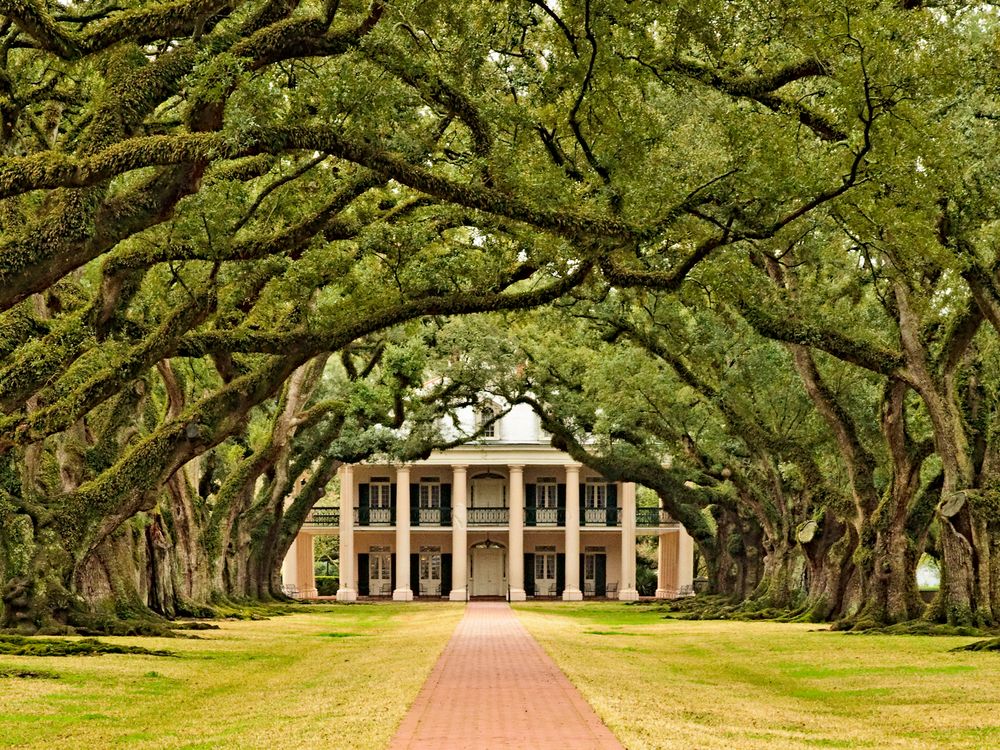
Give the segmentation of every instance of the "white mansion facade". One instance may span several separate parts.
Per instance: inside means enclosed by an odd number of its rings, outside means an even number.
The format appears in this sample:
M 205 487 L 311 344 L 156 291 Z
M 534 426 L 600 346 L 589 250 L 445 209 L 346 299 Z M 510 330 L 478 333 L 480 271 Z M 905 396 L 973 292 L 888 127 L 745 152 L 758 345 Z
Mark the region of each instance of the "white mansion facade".
M 672 598 L 692 592 L 693 543 L 686 531 L 659 508 L 636 508 L 636 485 L 628 482 L 610 482 L 551 446 L 531 408 L 518 404 L 496 421 L 482 440 L 433 454 L 428 459 L 407 465 L 359 464 L 341 467 L 339 509 L 315 509 L 290 549 L 283 567 L 284 584 L 303 598 L 315 597 L 313 538 L 318 535 L 340 535 L 338 600 L 349 602 L 361 597 L 390 597 L 399 601 L 426 598 L 504 597 L 516 602 L 531 597 L 560 597 L 567 601 L 593 596 L 633 600 L 638 598 L 635 582 L 637 534 L 657 535 L 659 553 L 657 598 Z M 460 413 L 460 428 L 468 434 L 474 432 L 477 414 L 468 408 Z

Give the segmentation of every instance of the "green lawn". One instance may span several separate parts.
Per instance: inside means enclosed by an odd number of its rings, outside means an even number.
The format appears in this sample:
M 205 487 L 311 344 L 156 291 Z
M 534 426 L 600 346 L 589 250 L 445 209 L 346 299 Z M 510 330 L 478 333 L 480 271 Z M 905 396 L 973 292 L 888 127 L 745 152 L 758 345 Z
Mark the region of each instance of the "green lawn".
M 818 631 L 816 625 L 745 622 L 665 620 L 648 608 L 609 603 L 575 605 L 530 603 L 517 606 L 518 616 L 581 691 L 627 748 L 729 749 L 868 748 L 1000 748 L 1000 653 L 949 653 L 947 649 L 976 640 L 971 638 L 849 635 Z
M 0 747 L 47 748 L 356 748 L 368 750 L 385 746 L 463 614 L 461 605 L 436 604 L 370 605 L 304 607 L 302 613 L 262 621 L 224 622 L 220 631 L 200 631 L 203 640 L 136 638 L 108 638 L 103 640 L 177 651 L 179 658 L 126 655 L 75 657 L 0 657 L 0 675 L 11 670 L 57 673 L 60 679 L 0 677 Z

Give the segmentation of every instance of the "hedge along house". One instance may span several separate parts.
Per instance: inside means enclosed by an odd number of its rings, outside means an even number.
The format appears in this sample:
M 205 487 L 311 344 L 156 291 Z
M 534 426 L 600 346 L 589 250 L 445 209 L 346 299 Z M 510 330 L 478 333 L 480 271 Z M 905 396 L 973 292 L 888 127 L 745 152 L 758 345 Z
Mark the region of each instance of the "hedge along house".
M 637 532 L 659 536 L 658 598 L 672 598 L 692 592 L 693 543 L 686 531 L 659 508 L 636 508 L 636 485 L 628 482 L 610 482 L 551 447 L 531 408 L 519 404 L 491 424 L 480 441 L 430 455 L 429 459 L 408 465 L 360 464 L 340 468 L 340 509 L 314 510 L 290 549 L 283 567 L 284 584 L 304 598 L 316 596 L 313 568 L 313 538 L 318 535 L 340 535 L 340 585 L 336 599 L 349 602 L 366 596 L 408 601 L 416 597 L 462 599 L 476 597 L 504 597 L 516 601 L 532 597 L 558 597 L 570 601 L 593 595 L 632 601 L 638 598 L 635 582 Z M 470 409 L 461 411 L 459 429 L 471 434 L 483 416 Z

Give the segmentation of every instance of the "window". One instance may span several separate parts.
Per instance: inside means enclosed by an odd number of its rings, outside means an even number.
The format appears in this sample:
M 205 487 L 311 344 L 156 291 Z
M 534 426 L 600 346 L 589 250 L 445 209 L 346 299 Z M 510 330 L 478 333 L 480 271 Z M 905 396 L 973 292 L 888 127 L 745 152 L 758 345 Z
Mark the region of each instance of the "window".
M 603 509 L 607 507 L 607 483 L 603 482 L 588 482 L 585 486 L 585 507 L 588 509 Z
M 553 547 L 536 547 L 534 577 L 536 582 L 549 581 L 555 581 L 556 577 L 556 555 Z
M 422 479 L 419 488 L 419 507 L 422 509 L 437 509 L 441 507 L 441 485 L 437 478 Z
M 374 509 L 388 509 L 391 505 L 391 483 L 387 477 L 373 477 L 370 483 L 369 498 L 369 506 Z
M 476 423 L 477 429 L 482 430 L 482 437 L 485 439 L 500 439 L 500 421 L 499 416 L 502 412 L 501 407 L 494 402 L 490 401 L 480 406 L 477 412 Z
M 557 507 L 558 503 L 558 485 L 554 477 L 539 477 L 536 486 L 536 506 L 540 508 L 553 509 Z

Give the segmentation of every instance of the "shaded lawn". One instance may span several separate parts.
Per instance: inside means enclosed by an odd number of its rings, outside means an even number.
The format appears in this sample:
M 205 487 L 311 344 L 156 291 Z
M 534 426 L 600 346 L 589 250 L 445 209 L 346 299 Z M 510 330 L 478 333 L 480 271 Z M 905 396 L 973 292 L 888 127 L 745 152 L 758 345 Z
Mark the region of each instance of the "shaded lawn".
M 977 639 L 955 637 L 848 635 L 817 630 L 817 625 L 756 622 L 666 620 L 650 608 L 611 603 L 516 605 L 519 618 L 570 678 L 627 748 L 727 749 L 732 748 L 804 749 L 811 748 L 1000 748 L 1000 653 L 948 653 L 948 649 Z
M 302 607 L 302 613 L 258 621 L 226 621 L 221 630 L 197 632 L 203 640 L 140 638 L 105 638 L 101 640 L 175 651 L 180 658 L 128 655 L 54 657 L 0 656 L 0 673 L 31 670 L 60 679 L 0 677 L 0 747 L 37 748 L 223 748 L 384 748 L 408 708 L 462 615 L 463 605 L 413 603 Z

